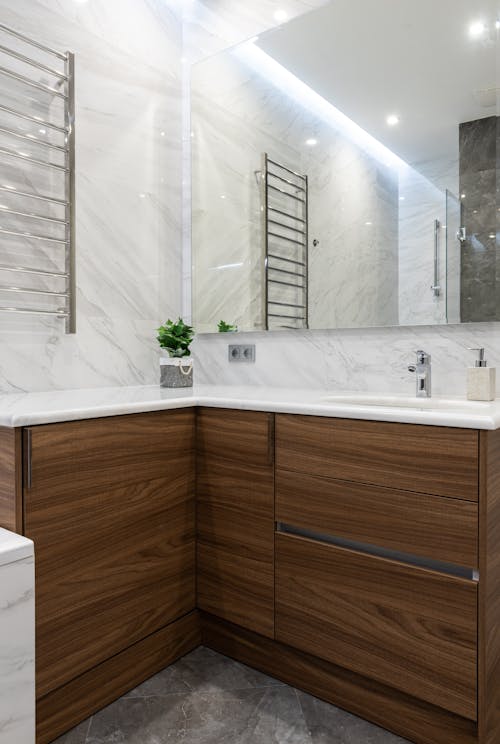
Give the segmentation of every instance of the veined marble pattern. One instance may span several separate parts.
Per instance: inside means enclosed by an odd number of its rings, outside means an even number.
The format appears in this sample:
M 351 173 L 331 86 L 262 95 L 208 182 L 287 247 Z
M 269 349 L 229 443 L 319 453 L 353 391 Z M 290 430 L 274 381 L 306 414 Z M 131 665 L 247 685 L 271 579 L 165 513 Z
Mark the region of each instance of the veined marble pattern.
M 401 200 L 399 206 L 399 324 L 416 325 L 434 323 L 446 323 L 446 192 L 440 190 L 416 171 L 410 168 L 401 175 L 399 190 Z M 434 236 L 435 220 L 439 220 L 438 239 L 439 273 L 439 283 L 442 288 L 439 297 L 435 296 L 431 288 L 434 282 Z
M 33 549 L 31 541 L 16 536 L 17 540 L 30 545 L 31 556 L 16 560 L 14 554 L 11 563 L 7 553 L 0 558 L 0 744 L 34 744 L 35 738 L 35 645 L 34 608 L 34 568 Z M 0 530 L 0 543 L 8 533 L 4 530 Z
M 315 328 L 366 325 L 393 325 L 398 323 L 398 173 L 376 161 L 308 109 L 300 100 L 284 93 L 236 52 L 220 54 L 197 65 L 193 71 L 193 140 L 193 320 L 199 332 L 214 331 L 221 318 L 245 330 L 263 328 L 265 308 L 263 263 L 264 255 L 259 173 L 263 151 L 293 170 L 309 175 L 309 325 Z M 302 293 L 273 284 L 268 296 L 278 302 L 302 304 Z M 270 252 L 301 260 L 288 243 L 270 238 Z M 271 312 L 293 315 L 299 312 L 271 305 Z M 316 148 L 307 148 L 304 143 L 311 135 L 319 140 Z M 270 327 L 286 322 L 270 319 Z M 272 279 L 284 278 L 271 270 Z M 281 209 L 290 211 L 290 205 L 279 205 Z M 287 232 L 273 227 L 270 232 Z
M 305 168 L 309 175 L 310 215 L 309 226 L 309 327 L 317 329 L 372 325 L 398 325 L 398 174 L 379 163 L 327 126 L 316 125 L 318 145 L 311 149 Z
M 422 348 L 432 355 L 433 394 L 444 396 L 464 396 L 466 391 L 466 368 L 474 363 L 474 352 L 467 351 L 467 347 L 485 347 L 489 366 L 500 367 L 499 326 L 496 322 L 464 325 L 404 327 L 325 331 L 305 331 L 239 334 L 228 338 L 227 334 L 201 335 L 196 339 L 193 349 L 196 367 L 197 384 L 237 385 L 260 385 L 273 387 L 326 389 L 335 392 L 348 391 L 413 394 L 415 389 L 415 378 L 407 369 L 408 364 L 414 361 L 416 349 Z M 256 364 L 229 364 L 227 357 L 227 344 L 236 342 L 256 344 Z
M 56 48 L 74 50 L 76 61 L 76 132 L 77 336 L 65 336 L 61 320 L 0 314 L 0 340 L 4 352 L 0 361 L 0 390 L 39 390 L 63 387 L 156 383 L 158 351 L 154 332 L 160 322 L 181 312 L 182 134 L 181 23 L 167 3 L 157 0 L 95 0 L 87 4 L 67 3 L 60 0 L 4 0 L 1 21 Z M 48 286 L 40 280 L 39 288 Z
M 54 744 L 162 744 L 334 744 L 408 744 L 405 740 L 361 719 L 206 648 L 200 647 L 150 679 L 57 740 Z

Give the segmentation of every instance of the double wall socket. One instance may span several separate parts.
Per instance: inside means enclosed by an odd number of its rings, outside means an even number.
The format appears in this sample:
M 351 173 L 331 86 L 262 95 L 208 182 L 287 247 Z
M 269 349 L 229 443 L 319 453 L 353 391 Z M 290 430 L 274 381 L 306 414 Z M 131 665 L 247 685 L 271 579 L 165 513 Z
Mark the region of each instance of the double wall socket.
M 247 363 L 255 362 L 256 354 L 256 348 L 254 344 L 248 345 L 228 345 L 228 356 L 229 362 L 249 362 Z

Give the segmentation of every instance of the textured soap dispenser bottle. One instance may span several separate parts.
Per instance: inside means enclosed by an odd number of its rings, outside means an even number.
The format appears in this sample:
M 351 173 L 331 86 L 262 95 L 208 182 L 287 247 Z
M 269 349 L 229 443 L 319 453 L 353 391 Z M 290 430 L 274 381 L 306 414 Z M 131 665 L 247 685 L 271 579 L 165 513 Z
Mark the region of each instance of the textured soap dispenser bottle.
M 495 399 L 496 395 L 496 368 L 487 367 L 487 363 L 484 357 L 485 352 L 484 348 L 468 348 L 472 351 L 477 351 L 479 355 L 474 367 L 467 368 L 467 399 L 478 401 L 491 401 Z

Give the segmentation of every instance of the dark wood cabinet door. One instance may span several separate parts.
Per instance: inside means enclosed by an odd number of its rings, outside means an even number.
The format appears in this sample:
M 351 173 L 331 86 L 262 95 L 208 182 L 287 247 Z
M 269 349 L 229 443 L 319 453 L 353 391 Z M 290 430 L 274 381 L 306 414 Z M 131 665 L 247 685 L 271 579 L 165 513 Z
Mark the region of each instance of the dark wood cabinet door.
M 296 536 L 276 534 L 276 639 L 282 642 L 464 717 L 475 720 L 477 712 L 477 583 L 468 580 Z
M 202 409 L 198 411 L 197 431 L 198 443 L 197 476 L 197 528 L 198 544 L 197 565 L 198 587 L 198 606 L 208 612 L 269 637 L 274 636 L 274 469 L 273 414 L 219 409 Z
M 37 696 L 44 695 L 189 612 L 195 607 L 194 414 L 191 410 L 140 414 L 33 427 L 27 432 L 31 453 L 30 483 L 27 477 L 24 493 L 25 534 L 35 542 L 36 572 Z

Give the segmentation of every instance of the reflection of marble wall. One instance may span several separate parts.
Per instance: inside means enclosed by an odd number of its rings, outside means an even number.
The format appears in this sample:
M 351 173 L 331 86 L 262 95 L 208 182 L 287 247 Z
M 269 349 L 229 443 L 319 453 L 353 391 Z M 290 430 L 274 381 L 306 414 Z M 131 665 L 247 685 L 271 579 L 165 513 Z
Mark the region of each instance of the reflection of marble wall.
M 309 327 L 321 329 L 378 325 L 394 325 L 398 323 L 398 185 L 396 173 L 376 161 L 346 139 L 327 127 L 317 126 L 319 144 L 309 154 L 305 167 L 310 176 Z M 317 238 L 318 246 L 312 245 Z
M 193 181 L 193 320 L 199 331 L 215 330 L 218 319 L 236 322 L 241 329 L 260 329 L 264 327 L 263 250 L 259 187 L 255 172 L 260 169 L 261 155 L 265 150 L 273 159 L 309 176 L 309 301 L 309 327 L 325 328 L 337 326 L 392 325 L 398 322 L 397 212 L 398 208 L 397 176 L 338 133 L 295 99 L 277 90 L 274 84 L 249 66 L 236 54 L 226 53 L 204 61 L 194 68 L 192 81 Z M 292 290 L 279 289 L 273 285 L 273 299 L 300 304 L 302 300 Z M 318 141 L 317 147 L 307 147 L 304 142 L 313 135 Z M 287 256 L 285 243 L 278 252 Z
M 154 331 L 160 321 L 181 311 L 181 39 L 181 25 L 163 0 L 97 0 L 84 4 L 54 0 L 3 0 L 1 21 L 58 49 L 76 52 L 77 266 L 77 336 L 65 336 L 61 320 L 0 314 L 0 390 L 13 390 L 152 383 L 157 379 L 157 348 Z
M 439 189 L 416 170 L 409 168 L 401 173 L 399 187 L 400 200 L 399 209 L 399 319 L 400 325 L 413 325 L 441 323 L 446 322 L 446 192 Z M 439 220 L 438 241 L 439 275 L 440 295 L 436 297 L 431 289 L 434 281 L 434 228 L 435 220 Z M 450 179 L 450 185 L 456 183 L 456 179 Z
M 460 124 L 460 190 L 463 197 L 463 223 L 466 227 L 467 237 L 462 246 L 461 305 L 461 318 L 463 322 L 482 320 L 497 320 L 500 316 L 500 278 L 496 267 L 500 265 L 498 257 L 496 234 L 498 222 L 496 185 L 497 169 L 497 128 L 499 119 L 495 116 Z

